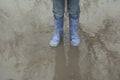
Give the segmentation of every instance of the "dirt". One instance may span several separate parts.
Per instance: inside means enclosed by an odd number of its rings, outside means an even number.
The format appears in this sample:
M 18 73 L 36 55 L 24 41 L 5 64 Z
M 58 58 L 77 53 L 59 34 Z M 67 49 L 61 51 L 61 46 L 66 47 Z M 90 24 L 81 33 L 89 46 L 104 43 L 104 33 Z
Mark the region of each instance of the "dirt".
M 118 0 L 96 0 L 98 1 L 92 0 L 81 0 L 81 13 L 79 29 L 79 34 L 81 39 L 81 43 L 78 47 L 74 47 L 70 45 L 69 40 L 69 34 L 68 15 L 65 11 L 64 37 L 63 41 L 58 47 L 54 48 L 49 46 L 49 41 L 53 33 L 53 25 L 52 6 L 52 2 L 47 0 L 41 1 L 43 0 L 16 0 L 18 1 L 10 0 L 0 0 L 0 80 L 120 80 L 120 26 L 120 17 L 119 13 L 120 13 L 119 5 L 120 1 Z

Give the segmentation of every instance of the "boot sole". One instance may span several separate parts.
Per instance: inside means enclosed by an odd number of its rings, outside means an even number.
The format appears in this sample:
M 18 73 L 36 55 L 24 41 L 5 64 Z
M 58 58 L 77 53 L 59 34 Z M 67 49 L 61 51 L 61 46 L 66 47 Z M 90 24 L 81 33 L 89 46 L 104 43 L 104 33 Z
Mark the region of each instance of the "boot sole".
M 80 45 L 78 44 L 72 44 L 71 42 L 71 45 L 76 47 Z
M 60 44 L 53 44 L 49 43 L 50 46 L 52 47 L 56 47 Z
M 76 46 L 76 47 L 80 45 L 80 42 L 77 44 L 70 42 L 72 46 Z

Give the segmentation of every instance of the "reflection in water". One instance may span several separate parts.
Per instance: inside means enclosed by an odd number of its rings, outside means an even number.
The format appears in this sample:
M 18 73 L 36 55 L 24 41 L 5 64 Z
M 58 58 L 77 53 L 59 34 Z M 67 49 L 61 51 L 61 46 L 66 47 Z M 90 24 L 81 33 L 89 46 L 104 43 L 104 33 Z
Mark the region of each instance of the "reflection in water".
M 66 66 L 66 62 L 65 55 L 64 44 L 62 44 L 56 48 L 56 58 L 55 62 L 56 60 L 55 67 L 55 75 L 54 80 L 67 80 L 66 77 L 67 79 L 66 75 L 67 73 L 66 69 L 67 71 Z
M 69 75 L 69 80 L 80 80 L 80 75 L 79 70 L 80 72 L 79 61 L 79 49 L 80 48 L 71 46 L 69 47 L 68 56 L 68 75 L 69 73 L 68 77 Z
M 78 62 L 79 64 L 79 51 L 78 47 L 74 47 L 70 46 L 69 49 L 68 54 L 67 52 L 68 56 L 68 67 L 66 64 L 66 59 L 65 55 L 64 44 L 61 44 L 60 46 L 56 48 L 56 58 L 55 71 L 55 75 L 54 80 L 80 80 L 79 66 Z

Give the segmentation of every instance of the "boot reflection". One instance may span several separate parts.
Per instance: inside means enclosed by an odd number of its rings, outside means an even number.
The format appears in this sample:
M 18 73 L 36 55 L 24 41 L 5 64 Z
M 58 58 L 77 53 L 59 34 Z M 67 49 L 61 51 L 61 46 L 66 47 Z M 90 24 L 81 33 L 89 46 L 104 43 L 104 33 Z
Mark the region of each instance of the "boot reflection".
M 64 43 L 63 43 L 57 47 L 56 48 L 56 58 L 55 62 L 56 60 L 55 65 L 55 75 L 54 80 L 68 80 L 66 75 L 67 73 L 66 74 L 67 70 L 66 63 L 65 52 L 64 47 Z
M 56 58 L 55 62 L 56 60 L 55 65 L 55 75 L 54 80 L 80 80 L 80 75 L 79 70 L 80 72 L 79 61 L 79 48 L 77 47 L 69 46 L 69 50 L 67 54 L 69 55 L 67 55 L 68 57 L 68 67 L 66 61 L 65 52 L 64 43 L 62 44 L 56 48 Z
M 69 78 L 69 80 L 80 80 L 80 75 L 79 70 L 80 72 L 79 61 L 79 55 L 80 51 L 79 53 L 79 47 L 69 46 L 68 57 L 68 73 L 67 71 Z

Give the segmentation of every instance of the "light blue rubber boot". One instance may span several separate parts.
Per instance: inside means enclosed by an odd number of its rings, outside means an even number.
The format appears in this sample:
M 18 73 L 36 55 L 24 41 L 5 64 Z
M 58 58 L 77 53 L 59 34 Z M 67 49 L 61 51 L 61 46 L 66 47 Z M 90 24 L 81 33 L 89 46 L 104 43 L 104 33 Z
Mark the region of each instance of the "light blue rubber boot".
M 72 46 L 79 46 L 80 42 L 80 38 L 78 34 L 78 31 L 79 19 L 74 19 L 70 17 L 69 20 L 70 30 L 69 28 L 70 34 L 70 42 Z
M 63 18 L 59 19 L 54 19 L 54 34 L 51 39 L 50 41 L 50 45 L 51 47 L 55 47 L 59 45 L 61 43 L 63 34 Z

